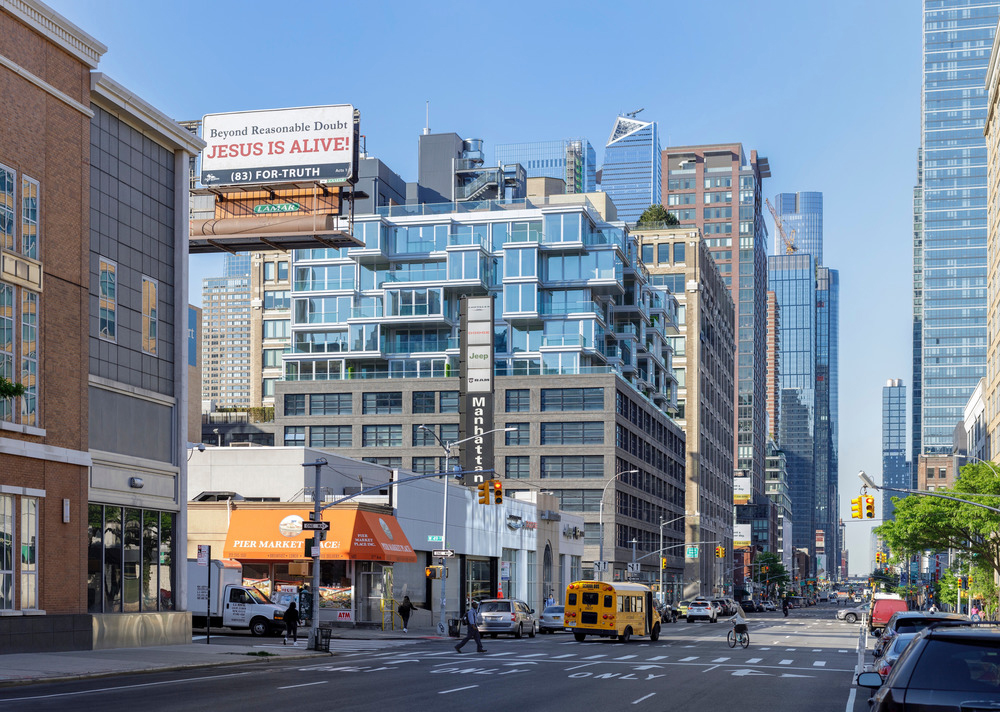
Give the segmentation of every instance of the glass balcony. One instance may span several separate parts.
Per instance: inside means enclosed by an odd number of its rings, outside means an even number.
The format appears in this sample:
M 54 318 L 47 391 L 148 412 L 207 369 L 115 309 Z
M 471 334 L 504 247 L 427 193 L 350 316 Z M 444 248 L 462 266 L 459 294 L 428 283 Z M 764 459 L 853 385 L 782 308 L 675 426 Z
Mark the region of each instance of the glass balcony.
M 357 307 L 353 307 L 351 310 L 351 318 L 357 319 L 368 318 L 379 318 L 383 316 L 383 309 L 381 305 L 367 305 L 369 306 Z
M 602 307 L 599 303 L 592 301 L 579 301 L 555 304 L 542 304 L 539 313 L 542 315 L 563 315 L 581 313 L 591 313 L 604 318 L 604 313 Z
M 570 346 L 576 346 L 586 348 L 590 346 L 590 340 L 585 336 L 579 335 L 565 335 L 561 336 L 557 335 L 547 336 L 543 336 L 542 341 L 542 347 L 551 346 L 555 347 Z
M 439 266 L 410 269 L 405 270 L 381 271 L 376 275 L 376 288 L 380 287 L 384 284 L 389 283 L 430 282 L 444 282 L 447 278 L 446 266 L 443 264 Z
M 415 340 L 393 339 L 388 340 L 383 346 L 384 352 L 395 355 L 397 354 L 420 353 L 432 353 L 443 352 L 449 349 L 457 349 L 460 347 L 459 338 L 455 337 L 448 337 L 446 338 L 431 340 Z

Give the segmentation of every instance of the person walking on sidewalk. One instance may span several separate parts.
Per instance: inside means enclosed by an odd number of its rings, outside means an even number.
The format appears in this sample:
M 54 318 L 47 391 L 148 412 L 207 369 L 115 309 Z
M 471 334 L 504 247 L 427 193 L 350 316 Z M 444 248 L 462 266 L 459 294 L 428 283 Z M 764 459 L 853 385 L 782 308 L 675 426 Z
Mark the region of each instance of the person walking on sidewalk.
M 478 601 L 472 601 L 471 608 L 468 609 L 465 616 L 468 627 L 468 631 L 465 637 L 460 643 L 455 646 L 456 651 L 462 653 L 462 647 L 471 639 L 475 640 L 477 647 L 477 652 L 483 653 L 487 650 L 483 648 L 477 622 L 479 605 Z
M 403 602 L 398 606 L 397 610 L 401 619 L 404 633 L 408 632 L 407 628 L 409 619 L 411 614 L 415 608 L 411 602 L 408 596 L 404 596 Z
M 293 640 L 293 645 L 297 640 L 297 628 L 299 620 L 299 614 L 294 601 L 292 601 L 284 612 L 283 617 L 286 628 L 286 633 L 283 639 L 283 645 L 287 645 L 287 639 L 290 635 Z

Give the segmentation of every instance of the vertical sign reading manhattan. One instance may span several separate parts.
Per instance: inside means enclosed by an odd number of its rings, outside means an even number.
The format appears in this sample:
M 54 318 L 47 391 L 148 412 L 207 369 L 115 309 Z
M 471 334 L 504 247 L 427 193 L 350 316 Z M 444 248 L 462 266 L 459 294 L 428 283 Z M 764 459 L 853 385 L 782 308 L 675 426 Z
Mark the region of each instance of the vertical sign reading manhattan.
M 460 410 L 460 439 L 476 438 L 462 445 L 460 460 L 463 472 L 463 485 L 474 486 L 492 477 L 492 473 L 483 473 L 494 468 L 493 433 L 486 434 L 494 428 L 493 389 L 494 356 L 493 333 L 493 297 L 468 297 L 461 300 Z

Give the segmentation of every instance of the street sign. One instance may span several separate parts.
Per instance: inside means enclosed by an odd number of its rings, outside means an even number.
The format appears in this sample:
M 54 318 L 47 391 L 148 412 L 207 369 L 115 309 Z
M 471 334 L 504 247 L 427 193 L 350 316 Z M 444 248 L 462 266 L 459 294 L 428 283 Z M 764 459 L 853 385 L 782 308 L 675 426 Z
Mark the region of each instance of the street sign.
M 444 538 L 443 535 L 428 535 L 427 540 L 429 542 L 443 542 Z
M 313 521 L 303 521 L 301 526 L 303 531 L 310 530 L 329 531 L 330 527 L 330 523 L 326 521 L 315 522 Z
M 627 564 L 627 569 L 628 573 L 641 573 L 641 564 L 637 562 L 631 562 Z
M 197 560 L 199 566 L 208 566 L 211 556 L 211 545 L 197 545 Z
M 695 546 L 687 546 L 686 549 L 686 558 L 698 558 L 699 554 L 699 547 Z
M 599 572 L 606 572 L 608 569 L 608 561 L 594 561 L 594 571 Z
M 452 557 L 455 555 L 455 551 L 450 549 L 440 549 L 432 551 L 432 557 Z

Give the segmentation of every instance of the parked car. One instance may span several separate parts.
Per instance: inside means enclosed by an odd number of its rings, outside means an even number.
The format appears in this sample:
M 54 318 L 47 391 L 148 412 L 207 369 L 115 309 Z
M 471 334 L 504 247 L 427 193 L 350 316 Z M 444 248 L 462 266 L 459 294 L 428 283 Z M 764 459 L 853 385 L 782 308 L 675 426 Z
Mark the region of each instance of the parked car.
M 718 607 L 718 616 L 729 616 L 734 615 L 730 611 L 735 609 L 735 603 L 731 607 L 727 600 L 728 599 L 712 599 L 711 602 Z
M 764 599 L 759 605 L 758 611 L 776 611 L 776 606 L 774 602 L 770 600 Z
M 839 620 L 844 620 L 850 623 L 854 623 L 862 619 L 868 613 L 869 607 L 868 603 L 849 607 L 841 608 L 836 611 L 836 618 Z
M 884 677 L 888 675 L 893 665 L 898 659 L 909 644 L 916 637 L 917 632 L 897 634 L 891 638 L 881 654 L 875 657 L 873 666 L 874 670 Z
M 915 636 L 885 677 L 876 672 L 865 672 L 858 675 L 857 684 L 862 687 L 875 690 L 869 708 L 871 712 L 885 712 L 889 710 L 929 712 L 961 710 L 996 709 L 1000 704 L 1000 680 L 997 672 L 1000 667 L 1000 631 L 991 627 L 979 626 L 971 623 L 943 623 L 925 629 Z
M 529 637 L 534 637 L 537 629 L 537 623 L 534 616 L 535 611 L 522 601 L 515 599 L 487 599 L 480 602 L 478 617 L 478 628 L 481 633 L 488 634 L 495 638 L 500 634 L 511 634 L 516 638 L 521 638 L 526 632 Z
M 552 605 L 545 608 L 539 617 L 538 624 L 538 629 L 540 633 L 553 633 L 556 631 L 561 631 L 565 629 L 564 620 L 564 607 L 560 605 Z
M 969 617 L 963 614 L 939 612 L 933 613 L 922 611 L 901 611 L 895 613 L 889 618 L 879 639 L 874 648 L 874 656 L 879 657 L 891 642 L 893 638 L 902 633 L 916 633 L 934 623 L 941 621 L 968 621 Z
M 718 619 L 718 611 L 711 601 L 704 599 L 695 599 L 689 603 L 686 616 L 688 624 L 698 620 L 705 620 L 714 624 Z
M 686 617 L 688 609 L 690 602 L 689 600 L 681 600 L 676 606 L 678 617 Z

